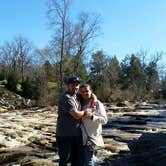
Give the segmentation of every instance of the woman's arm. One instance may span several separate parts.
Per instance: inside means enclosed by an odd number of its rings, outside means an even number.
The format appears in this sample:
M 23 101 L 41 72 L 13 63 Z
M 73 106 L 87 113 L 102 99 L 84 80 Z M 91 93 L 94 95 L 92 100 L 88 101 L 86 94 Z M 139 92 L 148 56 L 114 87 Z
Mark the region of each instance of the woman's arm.
M 93 117 L 92 120 L 99 123 L 104 124 L 106 124 L 108 120 L 106 113 L 106 111 L 104 105 L 99 101 L 98 100 L 98 104 L 96 108 L 97 110 L 93 113 Z

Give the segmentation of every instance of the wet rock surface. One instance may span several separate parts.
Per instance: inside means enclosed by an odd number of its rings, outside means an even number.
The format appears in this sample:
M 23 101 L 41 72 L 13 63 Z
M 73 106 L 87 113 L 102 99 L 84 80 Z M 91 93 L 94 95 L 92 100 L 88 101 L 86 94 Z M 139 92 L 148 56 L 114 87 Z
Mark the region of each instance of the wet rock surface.
M 106 104 L 105 103 L 109 120 L 107 124 L 103 126 L 103 135 L 105 144 L 104 148 L 98 150 L 95 156 L 96 165 L 124 166 L 145 165 L 153 165 L 160 166 L 165 162 L 166 156 L 166 106 L 162 105 L 142 103 L 128 103 L 115 105 Z M 50 107 L 40 108 L 34 107 L 23 109 L 9 109 L 4 107 L 0 107 L 0 165 L 8 166 L 11 165 L 31 166 L 46 165 L 52 166 L 58 165 L 58 158 L 56 146 L 55 131 L 56 127 L 57 109 L 56 107 Z
M 165 105 L 159 105 L 153 104 L 142 103 L 138 104 L 130 105 L 127 111 L 125 107 L 117 109 L 116 107 L 112 107 L 112 115 L 108 123 L 104 127 L 104 133 L 105 133 L 104 137 L 110 137 L 116 141 L 126 143 L 127 147 L 128 147 L 128 151 L 118 151 L 113 155 L 104 159 L 106 160 L 100 165 L 121 166 L 146 166 L 144 165 L 153 166 L 161 166 L 165 165 L 166 159 L 166 110 Z
M 117 156 L 114 160 L 113 158 L 111 159 L 110 157 L 109 163 L 107 160 L 107 164 L 111 166 L 146 166 L 164 166 L 166 162 L 166 141 L 165 136 L 166 138 L 166 133 L 145 133 L 147 134 L 143 134 L 137 141 L 132 142 L 129 144 L 130 154 L 129 154 L 125 156 L 124 155 L 120 157 Z
M 55 165 L 53 161 L 56 157 L 55 138 L 56 116 L 56 107 L 50 107 L 46 108 L 30 110 L 18 110 L 4 111 L 4 109 L 0 115 L 0 165 L 14 164 L 27 165 L 46 165 L 51 163 Z M 1 112 L 1 108 L 0 111 Z

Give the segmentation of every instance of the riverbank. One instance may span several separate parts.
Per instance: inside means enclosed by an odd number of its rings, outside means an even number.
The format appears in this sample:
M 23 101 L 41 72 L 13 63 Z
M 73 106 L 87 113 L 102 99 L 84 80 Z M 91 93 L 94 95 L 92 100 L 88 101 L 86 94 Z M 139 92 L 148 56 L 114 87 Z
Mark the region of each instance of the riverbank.
M 41 165 L 45 166 L 46 165 L 52 166 L 58 165 L 58 157 L 56 149 L 55 129 L 56 129 L 57 107 L 33 108 L 14 110 L 10 109 L 0 108 L 0 165 L 13 165 L 15 164 L 23 166 L 28 165 L 36 166 Z M 147 134 L 164 134 L 166 131 L 166 105 L 162 104 L 162 105 L 155 104 L 142 102 L 143 103 L 130 103 L 129 102 L 122 104 L 112 105 L 108 103 L 105 104 L 109 120 L 107 124 L 103 126 L 103 135 L 105 144 L 105 148 L 98 150 L 95 159 L 97 165 L 108 165 L 112 166 L 117 165 L 126 164 L 129 166 L 138 161 L 140 154 L 133 154 L 133 151 L 137 151 L 133 143 L 137 141 L 142 141 L 141 137 L 142 138 Z M 134 160 L 132 155 L 137 156 L 137 160 Z M 160 135 L 160 140 L 158 137 L 159 143 L 163 136 L 164 135 Z M 161 149 L 160 144 L 156 148 Z M 165 150 L 162 146 L 162 153 Z M 148 141 L 153 140 L 148 137 Z M 141 145 L 136 147 L 145 147 Z M 144 151 L 146 149 L 141 149 Z

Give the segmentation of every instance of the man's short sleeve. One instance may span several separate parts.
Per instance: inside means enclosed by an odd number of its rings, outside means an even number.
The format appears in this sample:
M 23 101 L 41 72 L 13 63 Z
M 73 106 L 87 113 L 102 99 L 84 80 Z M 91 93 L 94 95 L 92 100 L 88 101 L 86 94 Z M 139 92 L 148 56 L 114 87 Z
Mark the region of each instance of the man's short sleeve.
M 69 96 L 70 95 L 65 95 L 64 98 L 64 110 L 68 112 L 71 111 L 77 110 L 78 108 L 77 109 L 77 104 L 73 97 Z

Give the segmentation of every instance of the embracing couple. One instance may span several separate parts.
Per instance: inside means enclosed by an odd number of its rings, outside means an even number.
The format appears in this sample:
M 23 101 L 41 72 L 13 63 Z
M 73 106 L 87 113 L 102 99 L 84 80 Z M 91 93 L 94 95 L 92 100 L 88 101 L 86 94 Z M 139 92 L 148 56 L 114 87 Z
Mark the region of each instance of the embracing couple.
M 102 138 L 102 124 L 107 123 L 107 117 L 106 112 L 104 106 L 96 97 L 93 93 L 89 84 L 84 84 L 80 86 L 80 81 L 78 77 L 70 77 L 67 82 L 67 91 L 63 93 L 60 97 L 58 107 L 57 129 L 56 130 L 56 139 L 58 148 L 59 160 L 59 166 L 67 166 L 67 163 L 70 162 L 72 166 L 94 166 L 93 156 L 95 149 L 94 147 L 101 147 L 105 145 Z M 80 95 L 78 92 L 80 89 Z

